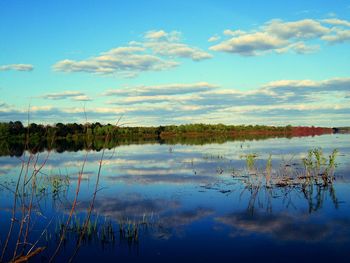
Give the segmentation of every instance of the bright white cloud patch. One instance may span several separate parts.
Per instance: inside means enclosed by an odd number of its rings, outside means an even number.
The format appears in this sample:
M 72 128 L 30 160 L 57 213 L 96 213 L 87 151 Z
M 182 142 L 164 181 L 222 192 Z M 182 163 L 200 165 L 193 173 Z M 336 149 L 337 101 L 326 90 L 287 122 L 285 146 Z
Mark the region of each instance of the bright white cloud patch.
M 219 40 L 220 38 L 220 36 L 216 35 L 213 36 L 208 39 L 208 42 L 215 42 Z
M 17 71 L 32 71 L 34 69 L 33 65 L 29 64 L 11 64 L 7 65 L 0 65 L 0 71 L 8 71 L 12 70 Z
M 169 42 L 173 42 L 180 41 L 181 35 L 181 33 L 177 31 L 165 32 L 164 30 L 160 30 L 156 31 L 157 30 L 153 30 L 145 33 L 144 38 L 150 41 L 155 41 L 160 40 Z
M 128 46 L 122 47 L 118 47 L 102 53 L 97 56 L 78 61 L 67 59 L 58 62 L 53 66 L 53 70 L 67 72 L 84 72 L 107 75 L 111 74 L 124 77 L 133 77 L 142 72 L 151 71 L 160 71 L 169 69 L 180 65 L 176 58 L 189 58 L 195 61 L 211 58 L 210 54 L 198 48 L 180 42 L 181 35 L 178 31 L 167 32 L 160 30 L 158 31 L 149 31 L 145 33 L 143 41 L 139 42 L 131 41 Z
M 262 26 L 255 30 L 247 32 L 240 30 L 232 30 L 228 29 L 223 31 L 223 36 L 227 36 L 226 39 L 219 43 L 210 47 L 210 50 L 232 53 L 244 56 L 253 56 L 262 55 L 271 52 L 281 53 L 293 51 L 299 54 L 311 53 L 320 49 L 319 45 L 309 44 L 311 40 L 329 43 L 338 43 L 350 40 L 349 21 L 333 18 L 321 20 L 305 19 L 297 21 L 287 22 L 277 19 L 269 21 Z
M 213 56 L 208 53 L 200 49 L 186 44 L 181 42 L 181 33 L 177 31 L 173 31 L 168 33 L 162 30 L 157 31 L 147 31 L 144 37 L 146 39 L 142 42 L 132 42 L 133 45 L 140 46 L 150 50 L 155 54 L 163 57 L 176 58 L 189 58 L 194 61 L 198 61 L 211 58 Z

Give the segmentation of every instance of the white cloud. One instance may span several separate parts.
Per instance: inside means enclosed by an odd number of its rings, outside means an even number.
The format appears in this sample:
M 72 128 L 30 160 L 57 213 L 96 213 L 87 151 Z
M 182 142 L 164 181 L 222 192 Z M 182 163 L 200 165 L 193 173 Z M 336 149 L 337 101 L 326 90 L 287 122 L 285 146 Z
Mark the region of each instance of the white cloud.
M 215 42 L 219 40 L 220 38 L 220 36 L 216 35 L 213 36 L 208 39 L 208 42 Z
M 212 55 L 200 49 L 188 46 L 188 45 L 182 43 L 174 42 L 157 41 L 155 42 L 144 42 L 143 45 L 144 46 L 151 49 L 155 54 L 162 56 L 173 58 L 189 58 L 195 61 L 198 61 L 211 58 L 213 56 Z
M 190 46 L 184 43 L 180 42 L 181 35 L 178 31 L 166 32 L 163 29 L 158 31 L 149 31 L 145 33 L 143 41 L 139 42 L 135 41 L 131 41 L 128 46 L 114 48 L 106 52 L 103 52 L 97 56 L 92 57 L 82 60 L 75 60 L 65 59 L 58 62 L 53 66 L 53 70 L 67 72 L 83 72 L 107 75 L 115 75 L 125 77 L 134 77 L 142 72 L 153 71 L 160 71 L 169 69 L 178 66 L 180 63 L 174 59 L 183 58 L 189 58 L 195 61 L 207 59 L 212 57 L 210 54 L 198 48 Z
M 33 65 L 29 64 L 11 64 L 7 65 L 3 65 L 1 66 L 0 64 L 0 71 L 7 71 L 11 70 L 20 71 L 32 71 L 34 69 Z
M 196 112 L 191 114 L 191 118 L 187 118 L 189 122 L 194 121 L 208 120 L 212 119 L 214 123 L 221 122 L 232 123 L 232 116 L 244 123 L 248 121 L 252 123 L 256 122 L 268 124 L 273 120 L 283 122 L 288 117 L 296 123 L 302 115 L 305 120 L 312 117 L 316 120 L 315 116 L 320 114 L 332 115 L 334 120 L 340 119 L 344 122 L 344 114 L 349 111 L 349 107 L 346 102 L 340 99 L 346 96 L 350 87 L 350 78 L 335 78 L 333 79 L 320 81 L 304 80 L 284 80 L 268 83 L 258 89 L 249 91 L 242 91 L 218 88 L 196 93 L 194 97 L 188 96 L 185 100 L 181 95 L 175 96 L 171 99 L 165 97 L 163 102 L 160 97 L 156 95 L 152 97 L 159 99 L 153 103 L 166 103 L 169 105 L 176 105 L 178 98 L 182 103 L 182 109 L 178 108 L 176 116 L 172 113 L 167 113 L 167 117 L 163 116 L 162 119 L 169 118 L 178 121 L 185 121 L 186 111 L 190 109 Z M 152 96 L 148 96 L 147 100 L 151 102 Z M 143 100 L 135 100 L 134 103 L 137 104 Z M 317 121 L 321 121 L 318 117 Z M 318 125 L 314 121 L 313 124 Z
M 161 30 L 157 31 L 149 31 L 145 33 L 145 38 L 148 39 L 158 39 L 163 38 L 167 36 L 167 33 L 165 31 Z
M 180 41 L 181 35 L 181 33 L 177 31 L 165 32 L 164 30 L 160 30 L 156 31 L 152 30 L 145 33 L 144 38 L 150 41 L 157 41 L 161 40 L 171 42 L 175 42 Z
M 350 78 L 335 78 L 321 81 L 303 80 L 281 80 L 267 83 L 258 89 L 247 91 L 224 89 L 208 83 L 188 84 L 173 84 L 145 87 L 129 87 L 119 90 L 109 90 L 104 95 L 116 97 L 110 104 L 117 105 L 130 109 L 128 114 L 140 118 L 152 116 L 157 124 L 171 123 L 204 122 L 219 123 L 247 123 L 282 124 L 287 118 L 297 124 L 299 120 L 304 124 L 313 117 L 312 125 L 316 125 L 322 121 L 318 116 L 332 116 L 332 120 L 344 123 L 350 109 L 346 102 L 350 85 Z M 202 89 L 203 84 L 212 87 Z M 198 86 L 197 90 L 191 87 Z M 234 121 L 231 116 L 235 116 Z
M 272 20 L 267 23 L 263 28 L 264 31 L 270 35 L 273 35 L 279 38 L 284 39 L 288 39 L 295 38 L 300 40 L 305 39 L 310 39 L 320 37 L 330 32 L 330 29 L 326 27 L 321 25 L 321 23 L 315 20 L 309 19 L 306 19 L 293 22 L 284 22 L 281 20 Z
M 223 31 L 223 34 L 229 36 L 238 36 L 246 34 L 246 32 L 241 30 L 233 30 L 227 29 Z
M 144 71 L 159 71 L 168 69 L 177 66 L 178 62 L 164 60 L 156 56 L 143 53 L 144 49 L 139 47 L 119 47 L 103 53 L 96 57 L 92 57 L 88 59 L 79 61 L 67 60 L 63 60 L 56 63 L 53 67 L 55 71 L 74 72 L 84 72 L 100 74 L 113 74 L 128 77 L 132 77 Z
M 77 96 L 72 98 L 73 100 L 78 101 L 89 101 L 93 100 L 86 95 L 80 95 L 82 96 Z
M 175 58 L 189 58 L 195 61 L 198 61 L 211 58 L 213 56 L 208 53 L 198 48 L 190 46 L 184 43 L 181 43 L 181 35 L 178 31 L 173 31 L 168 33 L 162 30 L 157 31 L 150 31 L 146 32 L 145 36 L 145 41 L 141 42 L 134 42 L 133 44 L 142 46 L 146 48 L 151 49 L 154 54 L 166 57 Z
M 205 82 L 198 82 L 196 83 L 189 83 L 191 84 L 179 83 L 167 84 L 151 86 L 145 86 L 127 87 L 123 89 L 113 90 L 109 90 L 104 93 L 105 96 L 138 96 L 161 95 L 176 95 L 190 93 L 194 93 L 204 91 L 206 91 L 217 88 L 219 86 Z
M 232 53 L 237 53 L 241 55 L 250 56 L 257 55 L 261 52 L 277 49 L 287 46 L 287 41 L 271 35 L 261 32 L 257 32 L 255 33 L 247 34 L 238 36 L 222 42 L 214 46 L 210 47 L 210 50 L 218 51 L 222 51 Z
M 337 26 L 343 26 L 350 27 L 350 21 L 338 19 L 336 18 L 332 18 L 330 19 L 326 19 L 322 20 L 324 23 Z
M 282 80 L 270 82 L 262 86 L 263 89 L 268 89 L 272 90 L 283 89 L 284 93 L 288 89 L 296 89 L 300 92 L 321 91 L 329 92 L 340 91 L 348 91 L 350 88 L 350 78 L 335 78 L 331 79 L 319 81 L 305 80 Z
M 53 100 L 58 100 L 71 99 L 75 101 L 89 101 L 91 100 L 88 96 L 81 92 L 73 91 L 63 91 L 65 92 L 57 93 L 52 93 L 46 94 L 40 97 L 41 98 Z
M 227 37 L 222 42 L 210 47 L 210 50 L 232 53 L 244 56 L 253 56 L 262 55 L 270 52 L 283 53 L 293 51 L 299 54 L 303 54 L 315 52 L 320 49 L 320 45 L 310 44 L 306 42 L 314 40 L 324 41 L 328 43 L 340 43 L 350 40 L 350 30 L 342 28 L 350 25 L 349 21 L 334 18 L 319 20 L 309 19 L 287 22 L 277 19 L 270 20 L 256 30 L 253 30 L 248 32 L 240 30 L 225 30 L 222 35 Z
M 55 108 L 51 105 L 45 105 L 43 106 L 31 106 L 30 108 L 30 112 L 36 112 L 45 111 L 49 111 Z
M 307 45 L 303 42 L 297 42 L 292 44 L 287 47 L 287 50 L 291 49 L 295 51 L 296 53 L 300 54 L 304 54 L 313 53 L 319 50 L 320 48 L 320 46 L 318 45 Z
M 177 101 L 186 99 L 182 96 L 181 97 L 178 95 L 174 96 L 160 95 L 154 95 L 150 96 L 129 96 L 121 98 L 121 99 L 109 102 L 111 104 L 120 104 L 118 103 L 125 104 L 143 103 L 162 102 Z
M 332 44 L 346 42 L 346 41 L 350 41 L 350 30 L 341 29 L 337 28 L 335 28 L 331 31 L 334 33 L 327 35 L 323 36 L 322 39 L 326 41 L 327 41 Z
M 119 90 L 110 90 L 104 93 L 106 101 L 102 103 L 96 102 L 88 107 L 84 111 L 83 107 L 63 107 L 50 105 L 30 108 L 31 120 L 41 119 L 45 122 L 56 122 L 58 118 L 61 122 L 85 121 L 85 111 L 89 121 L 98 121 L 115 123 L 120 115 L 124 115 L 123 120 L 130 125 L 160 125 L 196 122 L 235 124 L 258 124 L 281 125 L 291 124 L 296 125 L 324 125 L 341 126 L 347 124 L 350 113 L 349 100 L 350 78 L 334 78 L 320 81 L 310 80 L 283 80 L 273 81 L 260 86 L 260 88 L 247 91 L 224 88 L 207 82 L 190 83 L 186 84 L 180 83 L 146 86 L 123 87 Z M 3 104 L 0 108 L 0 119 L 5 120 L 27 120 L 27 109 L 19 110 L 13 106 Z M 50 94 L 52 99 L 79 98 L 87 95 L 74 91 Z

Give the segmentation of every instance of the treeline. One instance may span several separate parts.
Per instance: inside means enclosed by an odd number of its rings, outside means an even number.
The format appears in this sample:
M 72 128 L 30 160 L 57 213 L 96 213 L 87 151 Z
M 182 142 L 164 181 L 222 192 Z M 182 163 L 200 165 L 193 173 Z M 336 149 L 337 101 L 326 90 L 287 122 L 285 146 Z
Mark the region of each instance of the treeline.
M 27 150 L 32 153 L 42 152 L 48 150 L 53 150 L 58 153 L 69 152 L 75 152 L 83 150 L 88 150 L 99 151 L 103 149 L 112 149 L 121 145 L 150 144 L 162 144 L 173 145 L 177 144 L 188 145 L 201 145 L 213 143 L 220 144 L 232 141 L 239 141 L 264 140 L 270 138 L 284 137 L 289 138 L 292 136 L 280 135 L 267 135 L 262 134 L 258 135 L 248 135 L 230 136 L 226 135 L 208 136 L 181 136 L 161 138 L 130 137 L 118 138 L 113 138 L 107 141 L 102 137 L 96 137 L 88 141 L 85 137 L 51 140 L 47 140 L 47 138 L 43 138 L 42 140 L 36 140 L 32 139 L 28 144 L 23 140 L 0 140 L 0 156 L 15 156 L 20 157 Z
M 254 125 L 227 125 L 219 124 L 215 125 L 201 124 L 174 125 L 151 127 L 121 127 L 109 124 L 103 125 L 97 122 L 84 124 L 70 123 L 68 124 L 58 123 L 54 125 L 45 125 L 32 123 L 25 127 L 19 120 L 14 122 L 0 123 L 0 156 L 21 156 L 26 149 L 32 152 L 39 152 L 47 150 L 54 150 L 57 152 L 72 151 L 76 151 L 89 149 L 98 151 L 104 148 L 113 148 L 121 145 L 151 143 L 182 144 L 194 144 L 221 143 L 238 140 L 242 141 L 247 140 L 255 140 L 279 137 L 285 137 L 318 135 L 326 133 L 332 133 L 332 128 L 308 127 L 298 127 L 286 126 L 282 127 Z M 104 140 L 108 134 L 108 140 Z
M 337 128 L 333 128 L 334 132 L 336 133 L 340 133 L 349 134 L 350 132 L 350 127 L 335 127 Z
M 15 137 L 19 138 L 34 137 L 44 138 L 42 137 L 60 139 L 64 138 L 85 137 L 104 137 L 108 134 L 111 138 L 126 137 L 133 137 L 138 136 L 145 137 L 182 136 L 186 134 L 195 136 L 197 134 L 222 134 L 259 133 L 272 133 L 287 134 L 292 132 L 292 126 L 281 127 L 257 125 L 228 125 L 218 124 L 214 125 L 204 124 L 197 124 L 175 125 L 151 127 L 122 127 L 110 124 L 102 125 L 100 122 L 83 124 L 71 123 L 66 124 L 60 123 L 53 125 L 45 125 L 33 123 L 29 124 L 26 128 L 19 120 L 14 122 L 0 123 L 0 138 L 7 138 Z

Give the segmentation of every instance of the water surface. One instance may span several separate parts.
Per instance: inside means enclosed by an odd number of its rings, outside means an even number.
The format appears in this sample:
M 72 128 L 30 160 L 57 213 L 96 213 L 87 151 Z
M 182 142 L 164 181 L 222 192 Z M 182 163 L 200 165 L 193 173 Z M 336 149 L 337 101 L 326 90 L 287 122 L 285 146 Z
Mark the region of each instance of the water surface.
M 30 230 L 27 240 L 31 245 L 38 240 L 37 246 L 46 246 L 45 250 L 32 260 L 38 262 L 47 261 L 56 249 L 64 225 L 68 217 L 76 191 L 79 172 L 84 164 L 84 169 L 77 204 L 63 243 L 55 259 L 58 263 L 69 260 L 74 253 L 79 236 L 79 230 L 87 216 L 92 200 L 93 204 L 89 229 L 74 257 L 74 261 L 165 262 L 192 261 L 213 262 L 219 260 L 245 262 L 348 262 L 350 242 L 350 135 L 334 134 L 314 137 L 268 139 L 264 140 L 235 141 L 197 145 L 186 145 L 148 144 L 121 146 L 104 152 L 96 200 L 93 199 L 102 151 L 83 151 L 58 153 L 54 151 L 38 153 L 37 169 L 47 157 L 47 161 L 37 176 Z M 2 249 L 10 226 L 14 197 L 14 191 L 22 162 L 31 155 L 27 152 L 22 158 L 5 156 L 0 158 L 0 246 Z M 306 173 L 301 160 L 307 156 L 308 150 L 321 147 L 327 159 L 335 148 L 339 151 L 333 182 L 328 184 L 318 181 L 312 181 L 306 185 L 304 181 L 297 180 L 286 186 L 277 186 L 275 182 L 285 176 L 296 177 Z M 10 260 L 18 235 L 19 223 L 15 223 L 5 257 Z M 272 160 L 271 173 L 275 181 L 271 185 L 266 182 L 266 168 L 270 153 Z M 256 156 L 254 167 L 247 168 L 246 156 L 252 154 Z M 19 209 L 16 217 L 22 216 Z

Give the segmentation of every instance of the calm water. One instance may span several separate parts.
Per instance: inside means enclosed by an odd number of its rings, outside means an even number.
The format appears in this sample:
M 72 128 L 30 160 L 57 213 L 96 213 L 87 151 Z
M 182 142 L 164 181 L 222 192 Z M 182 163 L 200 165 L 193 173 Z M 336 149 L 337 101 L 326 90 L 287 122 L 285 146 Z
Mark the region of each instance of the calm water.
M 335 134 L 315 137 L 269 139 L 260 141 L 239 141 L 220 144 L 190 145 L 151 144 L 123 146 L 105 151 L 99 184 L 88 232 L 76 254 L 75 261 L 158 262 L 200 261 L 209 262 L 224 260 L 239 262 L 350 262 L 350 135 Z M 35 262 L 47 261 L 56 249 L 62 228 L 66 221 L 75 195 L 79 172 L 83 165 L 86 153 L 87 157 L 77 205 L 64 241 L 56 258 L 56 262 L 64 262 L 71 258 L 79 238 L 79 230 L 85 219 L 93 197 L 102 152 L 79 152 L 50 153 L 45 165 L 37 176 L 37 183 L 33 201 L 33 209 L 27 242 L 32 244 L 38 240 L 37 246 L 46 246 L 45 250 L 34 258 Z M 307 150 L 321 146 L 326 158 L 335 148 L 339 150 L 334 182 L 327 185 L 314 181 L 305 186 L 304 181 L 292 181 L 287 187 L 276 184 L 284 176 L 291 177 L 305 174 L 301 159 L 307 156 Z M 9 229 L 14 197 L 13 193 L 21 166 L 21 159 L 14 157 L 0 157 L 0 245 L 1 251 Z M 15 222 L 6 253 L 7 260 L 11 258 L 18 235 L 19 223 Z M 274 181 L 271 186 L 266 184 L 266 164 L 270 154 L 272 155 L 272 176 Z M 248 170 L 245 158 L 248 153 L 257 155 L 254 167 Z M 39 154 L 37 169 L 46 157 L 46 152 Z M 21 199 L 16 217 L 20 219 Z M 29 174 L 35 164 L 33 159 Z M 27 161 L 28 153 L 23 158 Z

